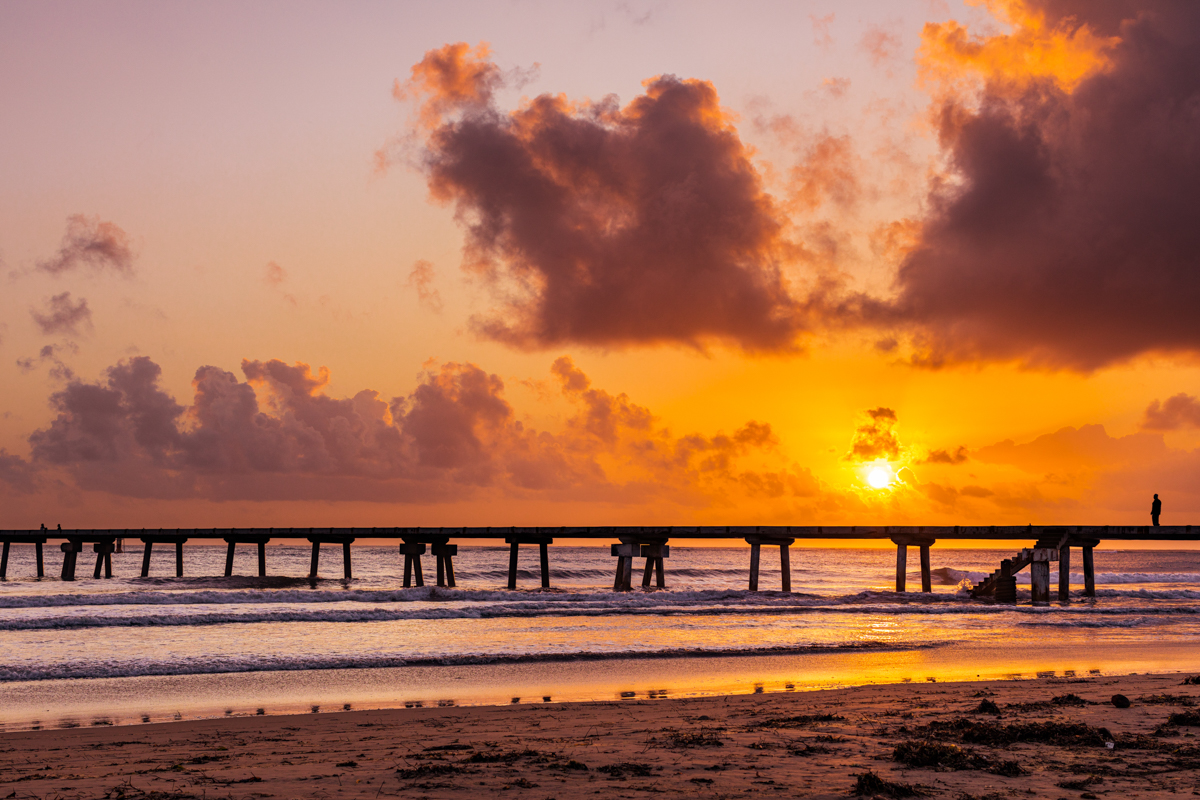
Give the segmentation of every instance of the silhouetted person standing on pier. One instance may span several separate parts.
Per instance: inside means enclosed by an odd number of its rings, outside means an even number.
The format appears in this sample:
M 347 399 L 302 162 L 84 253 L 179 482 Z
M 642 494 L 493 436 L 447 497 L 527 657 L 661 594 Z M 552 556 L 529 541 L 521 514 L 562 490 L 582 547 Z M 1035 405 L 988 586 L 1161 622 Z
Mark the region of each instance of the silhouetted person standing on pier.
M 1160 525 L 1159 521 L 1160 517 L 1162 504 L 1158 494 L 1154 494 L 1151 510 L 1152 525 L 1156 527 Z

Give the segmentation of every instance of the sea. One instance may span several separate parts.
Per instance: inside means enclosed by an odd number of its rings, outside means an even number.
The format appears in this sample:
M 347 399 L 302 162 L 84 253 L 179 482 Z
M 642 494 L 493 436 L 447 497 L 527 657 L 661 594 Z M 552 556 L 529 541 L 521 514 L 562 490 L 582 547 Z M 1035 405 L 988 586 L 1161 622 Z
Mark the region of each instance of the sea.
M 186 545 L 184 578 L 175 578 L 173 547 L 156 549 L 150 577 L 140 578 L 141 544 L 114 555 L 112 579 L 93 579 L 86 548 L 74 583 L 58 580 L 59 552 L 47 546 L 46 578 L 37 580 L 32 545 L 12 545 L 7 581 L 0 581 L 0 730 L 129 724 L 237 715 L 312 713 L 371 708 L 651 699 L 719 694 L 785 692 L 864 684 L 1200 671 L 1200 551 L 1096 549 L 1096 597 L 1083 598 L 1082 574 L 1071 573 L 1071 601 L 1036 608 L 1030 603 L 1028 570 L 1019 575 L 1017 606 L 970 599 L 965 590 L 1013 551 L 932 547 L 934 592 L 894 592 L 895 550 L 791 547 L 792 593 L 781 593 L 777 548 L 764 547 L 760 591 L 748 592 L 749 548 L 672 546 L 666 565 L 666 590 L 642 590 L 638 563 L 632 592 L 612 591 L 615 563 L 607 547 L 551 545 L 551 590 L 541 590 L 536 548 L 522 549 L 518 590 L 506 590 L 508 547 L 459 545 L 455 589 L 434 587 L 432 558 L 425 556 L 426 587 L 403 588 L 399 548 L 359 543 L 353 547 L 353 580 L 343 580 L 340 547 L 324 549 L 319 580 L 309 580 L 309 546 L 269 545 L 266 578 L 258 578 L 254 546 L 239 546 L 232 577 L 224 578 L 224 547 Z M 920 573 L 912 571 L 907 586 L 920 589 Z

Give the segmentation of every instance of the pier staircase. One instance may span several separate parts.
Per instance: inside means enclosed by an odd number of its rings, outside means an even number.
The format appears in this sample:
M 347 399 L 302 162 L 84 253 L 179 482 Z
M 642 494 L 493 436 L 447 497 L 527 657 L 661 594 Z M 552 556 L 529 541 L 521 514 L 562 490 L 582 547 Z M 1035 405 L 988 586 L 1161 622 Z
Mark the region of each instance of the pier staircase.
M 969 594 L 973 598 L 990 596 L 1001 602 L 1015 602 L 1015 575 L 1036 560 L 1058 560 L 1058 554 L 1063 547 L 1067 546 L 1070 536 L 1069 532 L 1054 532 L 1039 539 L 1032 548 L 1024 548 L 1016 553 L 1013 558 L 1003 560 L 1000 566 L 972 589 Z M 1047 555 L 1046 559 L 1040 559 L 1038 550 Z

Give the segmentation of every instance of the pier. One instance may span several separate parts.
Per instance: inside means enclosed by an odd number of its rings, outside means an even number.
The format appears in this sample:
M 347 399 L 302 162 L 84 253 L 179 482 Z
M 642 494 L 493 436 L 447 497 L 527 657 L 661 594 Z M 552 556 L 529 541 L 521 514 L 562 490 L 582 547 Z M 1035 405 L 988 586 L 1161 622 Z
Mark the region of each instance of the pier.
M 0 530 L 0 579 L 7 579 L 10 546 L 29 543 L 35 546 L 37 578 L 45 577 L 43 546 L 50 540 L 66 540 L 59 546 L 63 555 L 60 580 L 75 581 L 78 557 L 89 544 L 96 557 L 93 578 L 112 578 L 112 555 L 121 539 L 139 539 L 144 543 L 141 577 L 149 576 L 154 545 L 174 545 L 175 577 L 184 576 L 184 543 L 194 539 L 226 542 L 225 577 L 232 576 L 235 546 L 253 544 L 257 549 L 258 576 L 267 576 L 266 544 L 273 539 L 306 539 L 313 546 L 309 578 L 318 579 L 322 544 L 341 545 L 343 580 L 353 579 L 351 545 L 357 541 L 400 539 L 404 587 L 425 586 L 421 558 L 428 552 L 436 561 L 436 586 L 455 587 L 454 563 L 459 547 L 450 540 L 505 543 L 510 549 L 507 589 L 516 590 L 521 545 L 538 545 L 541 589 L 551 589 L 550 547 L 556 539 L 609 541 L 615 561 L 614 591 L 631 591 L 636 558 L 644 560 L 641 587 L 665 589 L 671 539 L 744 541 L 749 545 L 748 590 L 759 591 L 761 547 L 780 547 L 781 591 L 792 592 L 790 547 L 799 540 L 865 541 L 887 539 L 896 546 L 895 591 L 907 592 L 908 547 L 919 549 L 921 592 L 931 592 L 931 549 L 937 542 L 1023 540 L 1031 542 L 971 590 L 971 596 L 1006 603 L 1016 603 L 1016 574 L 1026 567 L 1030 568 L 1032 601 L 1037 605 L 1051 602 L 1050 562 L 1060 565 L 1056 600 L 1068 603 L 1072 550 L 1080 550 L 1085 597 L 1095 597 L 1094 550 L 1102 541 L 1139 542 L 1180 542 L 1200 540 L 1200 526 L 1027 526 L 738 526 L 472 527 L 144 529 L 76 529 Z

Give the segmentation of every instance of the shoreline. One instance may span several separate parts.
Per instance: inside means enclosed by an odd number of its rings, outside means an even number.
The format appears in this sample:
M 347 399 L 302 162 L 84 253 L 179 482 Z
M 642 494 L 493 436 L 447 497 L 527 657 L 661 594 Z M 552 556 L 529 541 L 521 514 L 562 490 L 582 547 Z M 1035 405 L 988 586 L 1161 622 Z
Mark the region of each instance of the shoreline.
M 846 798 L 861 779 L 876 787 L 908 785 L 935 797 L 1093 797 L 1102 794 L 1161 797 L 1194 790 L 1200 773 L 1200 685 L 1183 685 L 1183 674 L 1146 674 L 926 683 L 895 683 L 801 692 L 503 706 L 401 708 L 283 716 L 234 717 L 126 727 L 108 726 L 0 733 L 0 783 L 16 797 L 204 797 L 398 796 L 457 797 L 507 790 L 506 796 L 543 799 L 666 793 L 733 797 L 749 791 Z M 1131 708 L 1116 708 L 1109 699 L 1119 692 L 1132 700 Z
M 1140 673 L 1175 674 L 1197 669 L 1195 643 L 1185 641 L 1146 643 L 1104 640 L 1090 644 L 1049 644 L 1014 652 L 1012 647 L 944 644 L 940 646 L 813 650 L 780 654 L 734 654 L 549 661 L 525 661 L 478 664 L 272 671 L 46 680 L 0 683 L 0 732 L 45 728 L 116 727 L 173 721 L 326 712 L 337 709 L 374 710 L 428 707 L 490 707 L 532 704 L 797 693 L 861 686 L 913 685 L 978 680 L 1013 681 L 1090 676 L 1112 678 Z

